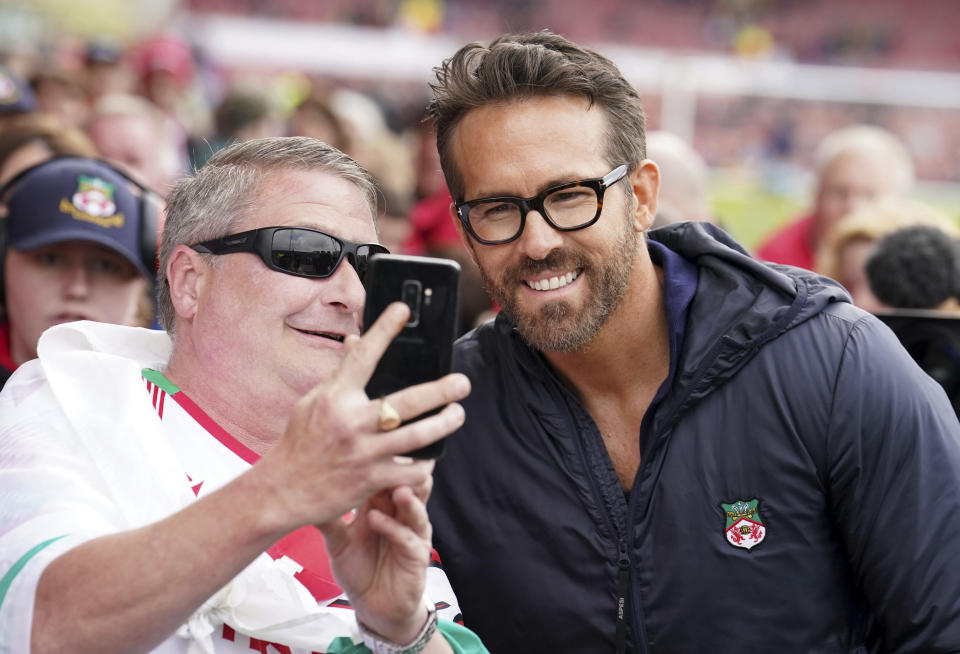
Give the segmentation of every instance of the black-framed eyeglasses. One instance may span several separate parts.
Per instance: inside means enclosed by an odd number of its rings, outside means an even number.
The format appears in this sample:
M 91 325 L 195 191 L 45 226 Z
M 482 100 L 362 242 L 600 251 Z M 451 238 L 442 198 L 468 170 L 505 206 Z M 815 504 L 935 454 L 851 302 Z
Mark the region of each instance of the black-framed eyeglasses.
M 537 210 L 553 228 L 560 231 L 574 231 L 588 227 L 596 222 L 601 215 L 605 190 L 625 177 L 629 166 L 622 164 L 603 177 L 574 181 L 552 187 L 533 197 L 523 198 L 507 196 L 483 198 L 455 204 L 457 214 L 466 231 L 477 241 L 483 244 L 492 245 L 507 243 L 519 238 L 523 231 L 527 214 L 533 210 Z
M 240 252 L 256 253 L 268 268 L 291 275 L 312 278 L 325 278 L 331 276 L 337 269 L 345 256 L 364 282 L 370 256 L 390 253 L 383 245 L 351 242 L 316 230 L 300 227 L 265 227 L 210 240 L 191 246 L 197 252 L 218 255 Z

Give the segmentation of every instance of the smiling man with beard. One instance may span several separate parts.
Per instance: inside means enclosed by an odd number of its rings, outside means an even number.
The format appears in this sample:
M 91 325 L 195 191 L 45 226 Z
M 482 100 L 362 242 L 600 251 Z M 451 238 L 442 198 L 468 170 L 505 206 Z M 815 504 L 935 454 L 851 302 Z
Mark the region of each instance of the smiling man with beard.
M 436 123 L 439 154 L 452 197 L 451 215 L 502 312 L 458 342 L 454 368 L 469 375 L 474 392 L 464 402 L 468 421 L 450 440 L 429 505 L 438 549 L 471 626 L 494 652 L 553 653 L 644 652 L 943 652 L 960 650 L 960 575 L 953 559 L 960 548 L 960 427 L 942 390 L 915 365 L 888 329 L 853 305 L 839 284 L 805 271 L 757 262 L 720 229 L 703 223 L 680 223 L 648 233 L 656 211 L 660 172 L 645 154 L 643 112 L 636 92 L 609 60 L 547 31 L 465 46 L 437 69 L 429 115 Z

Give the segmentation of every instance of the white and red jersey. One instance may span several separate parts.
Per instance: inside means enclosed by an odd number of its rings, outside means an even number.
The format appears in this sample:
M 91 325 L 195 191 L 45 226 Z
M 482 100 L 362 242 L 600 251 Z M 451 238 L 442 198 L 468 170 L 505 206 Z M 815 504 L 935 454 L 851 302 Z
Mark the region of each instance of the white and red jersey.
M 259 459 L 258 455 L 230 435 L 160 373 L 153 370 L 143 370 L 143 379 L 147 392 L 158 415 L 171 448 L 185 473 L 184 482 L 199 499 L 222 487 L 249 468 Z M 334 580 L 322 535 L 315 527 L 308 526 L 295 531 L 273 545 L 268 551 L 273 560 L 281 560 L 297 571 L 294 575 L 310 592 L 318 602 L 349 611 L 349 601 Z M 304 651 L 238 634 L 229 625 L 222 625 L 219 635 L 213 636 L 217 652 L 280 652 L 294 654 Z
M 227 433 L 158 372 L 169 354 L 169 340 L 162 332 L 80 322 L 49 329 L 40 344 L 40 359 L 20 367 L 0 395 L 0 654 L 28 652 L 36 584 L 45 567 L 60 554 L 86 540 L 157 521 L 226 484 L 256 463 L 257 455 Z M 300 623 L 275 631 L 292 635 L 286 644 L 283 637 L 252 637 L 231 626 L 228 619 L 208 621 L 215 629 L 202 643 L 216 654 L 262 652 L 289 654 L 355 651 L 356 624 L 350 604 L 334 580 L 320 531 L 306 526 L 279 540 L 230 583 L 266 589 L 280 577 L 297 590 L 302 606 L 305 602 L 314 621 L 305 640 Z M 445 621 L 461 621 L 456 600 L 441 568 L 433 566 L 428 570 L 426 593 Z M 156 654 L 186 654 L 203 650 L 186 625 L 153 650 Z M 107 642 L 102 651 L 114 651 Z

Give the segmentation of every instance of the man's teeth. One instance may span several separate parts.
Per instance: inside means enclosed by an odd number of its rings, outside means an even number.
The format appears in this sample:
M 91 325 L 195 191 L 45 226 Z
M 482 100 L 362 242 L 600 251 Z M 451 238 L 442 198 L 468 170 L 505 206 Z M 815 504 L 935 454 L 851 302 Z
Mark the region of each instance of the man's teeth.
M 557 276 L 546 279 L 530 281 L 524 282 L 531 288 L 538 291 L 554 290 L 565 286 L 571 283 L 578 277 L 579 273 L 575 272 L 569 272 L 563 275 Z

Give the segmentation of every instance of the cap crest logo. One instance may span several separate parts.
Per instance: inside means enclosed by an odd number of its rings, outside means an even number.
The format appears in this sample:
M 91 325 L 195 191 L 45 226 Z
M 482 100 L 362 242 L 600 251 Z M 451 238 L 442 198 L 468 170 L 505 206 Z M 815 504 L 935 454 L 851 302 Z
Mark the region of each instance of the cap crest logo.
M 75 219 L 93 223 L 102 227 L 123 227 L 125 218 L 123 213 L 117 213 L 117 206 L 114 199 L 115 186 L 100 178 L 81 175 L 77 178 L 78 187 L 70 199 L 61 198 L 59 208 L 61 212 L 71 215 Z
M 726 522 L 725 531 L 726 540 L 733 546 L 750 550 L 762 542 L 765 538 L 767 529 L 760 517 L 758 509 L 759 499 L 738 500 L 730 504 L 721 503 L 720 505 L 724 513 Z

